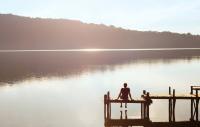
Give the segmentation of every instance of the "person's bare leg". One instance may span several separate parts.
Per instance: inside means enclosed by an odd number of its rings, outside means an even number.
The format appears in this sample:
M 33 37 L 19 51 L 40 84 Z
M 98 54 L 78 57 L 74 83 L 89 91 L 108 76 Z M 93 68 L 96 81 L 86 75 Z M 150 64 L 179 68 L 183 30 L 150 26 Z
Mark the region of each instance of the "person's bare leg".
M 125 110 L 125 119 L 127 119 L 127 110 Z
M 122 115 L 122 111 L 120 111 L 120 115 L 121 113 L 120 118 L 121 120 L 123 116 Z

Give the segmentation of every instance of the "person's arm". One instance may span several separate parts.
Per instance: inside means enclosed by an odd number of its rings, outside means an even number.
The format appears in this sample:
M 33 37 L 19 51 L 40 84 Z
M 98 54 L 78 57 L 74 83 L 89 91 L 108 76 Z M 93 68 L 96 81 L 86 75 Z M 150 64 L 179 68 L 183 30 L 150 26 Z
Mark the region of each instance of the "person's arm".
M 119 94 L 117 98 L 117 100 L 120 98 L 122 89 L 121 89 Z
M 133 100 L 130 92 L 130 87 L 129 89 L 129 96 L 131 100 Z

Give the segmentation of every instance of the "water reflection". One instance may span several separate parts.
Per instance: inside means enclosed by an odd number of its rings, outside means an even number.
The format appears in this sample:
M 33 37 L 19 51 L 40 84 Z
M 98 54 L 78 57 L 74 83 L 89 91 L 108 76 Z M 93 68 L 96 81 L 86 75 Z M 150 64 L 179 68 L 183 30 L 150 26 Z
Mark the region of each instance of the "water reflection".
M 98 71 L 112 70 L 122 65 L 135 63 L 136 64 L 146 63 L 151 64 L 163 62 L 163 63 L 167 64 L 175 62 L 181 58 L 188 61 L 188 62 L 194 59 L 194 57 L 198 59 L 199 57 L 194 55 L 200 55 L 200 50 L 188 50 L 184 51 L 180 50 L 176 51 L 172 50 L 172 51 L 148 51 L 127 51 L 97 52 L 24 52 L 0 52 L 0 82 L 14 83 L 16 81 L 20 81 L 28 78 L 37 77 L 49 77 L 54 76 L 52 77 L 59 76 L 76 76 L 85 72 Z
M 101 55 L 93 55 L 81 57 L 77 56 L 69 56 L 64 60 L 66 54 L 52 55 L 46 54 L 45 57 L 39 57 L 45 55 L 37 54 L 32 55 L 32 57 L 21 54 L 10 54 L 9 58 L 3 58 L 11 61 L 8 65 L 6 61 L 1 61 L 2 68 L 1 75 L 5 78 L 18 76 L 18 74 L 25 75 L 30 72 L 34 72 L 33 76 L 44 71 L 48 75 L 43 76 L 26 78 L 11 85 L 7 84 L 7 82 L 2 82 L 0 89 L 0 98 L 1 102 L 0 109 L 0 126 L 5 127 L 15 126 L 16 127 L 64 127 L 69 126 L 76 127 L 80 126 L 85 127 L 91 126 L 102 127 L 104 122 L 103 117 L 103 96 L 109 89 L 111 92 L 111 97 L 116 98 L 124 81 L 128 83 L 134 98 L 139 98 L 144 88 L 152 93 L 168 93 L 168 86 L 170 85 L 176 89 L 177 93 L 189 93 L 189 87 L 191 84 L 198 85 L 199 81 L 198 73 L 200 73 L 200 61 L 198 58 L 188 59 L 170 59 L 164 60 L 156 59 L 152 60 L 146 59 L 141 60 L 133 59 L 131 60 L 128 55 L 116 55 L 111 57 L 114 58 L 110 61 L 111 55 L 110 57 L 101 57 Z M 167 110 L 167 102 L 160 102 L 154 101 L 154 103 L 150 108 L 150 118 L 154 121 L 163 121 L 168 119 Z M 177 108 L 177 120 L 188 120 L 189 116 L 189 103 L 180 101 L 181 102 L 177 102 L 177 107 L 182 107 L 184 104 L 184 113 L 182 108 Z M 127 118 L 140 118 L 140 105 L 128 105 Z M 113 105 L 113 109 L 112 116 L 116 118 L 120 118 L 120 105 Z M 58 69 L 59 75 L 50 75 L 46 72 L 54 72 L 54 69 Z M 32 59 L 32 61 L 21 61 L 23 58 Z M 51 58 L 56 58 L 60 60 L 55 61 Z M 45 68 L 39 68 L 41 64 Z M 16 63 L 12 63 L 14 58 Z M 76 76 L 77 70 L 80 70 L 77 75 Z M 122 61 L 117 60 L 119 57 Z M 98 61 L 92 61 L 97 59 L 98 57 Z M 44 66 L 48 63 L 48 67 Z M 71 67 L 64 68 L 69 65 Z M 11 74 L 6 72 L 14 72 Z M 61 77 L 60 74 L 64 74 Z

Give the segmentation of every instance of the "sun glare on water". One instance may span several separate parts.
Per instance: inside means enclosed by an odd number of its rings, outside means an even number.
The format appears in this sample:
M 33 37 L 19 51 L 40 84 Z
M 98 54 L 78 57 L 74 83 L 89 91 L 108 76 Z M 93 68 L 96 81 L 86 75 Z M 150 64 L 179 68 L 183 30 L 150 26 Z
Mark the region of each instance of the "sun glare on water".
M 83 49 L 83 51 L 92 52 L 101 51 L 105 50 L 103 49 L 91 48 L 87 49 Z

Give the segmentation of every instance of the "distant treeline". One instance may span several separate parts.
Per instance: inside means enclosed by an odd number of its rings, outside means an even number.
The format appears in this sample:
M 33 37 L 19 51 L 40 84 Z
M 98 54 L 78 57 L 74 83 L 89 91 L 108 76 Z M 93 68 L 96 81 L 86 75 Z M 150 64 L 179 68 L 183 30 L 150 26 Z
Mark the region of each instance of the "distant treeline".
M 185 34 L 181 34 L 168 32 L 145 32 L 130 30 L 126 30 L 121 28 L 117 28 L 113 26 L 100 25 L 94 24 L 88 24 L 77 21 L 61 19 L 49 19 L 33 18 L 17 16 L 9 14 L 0 14 L 0 49 L 54 49 L 89 48 L 179 48 L 200 47 L 200 35 L 192 35 L 189 33 Z

